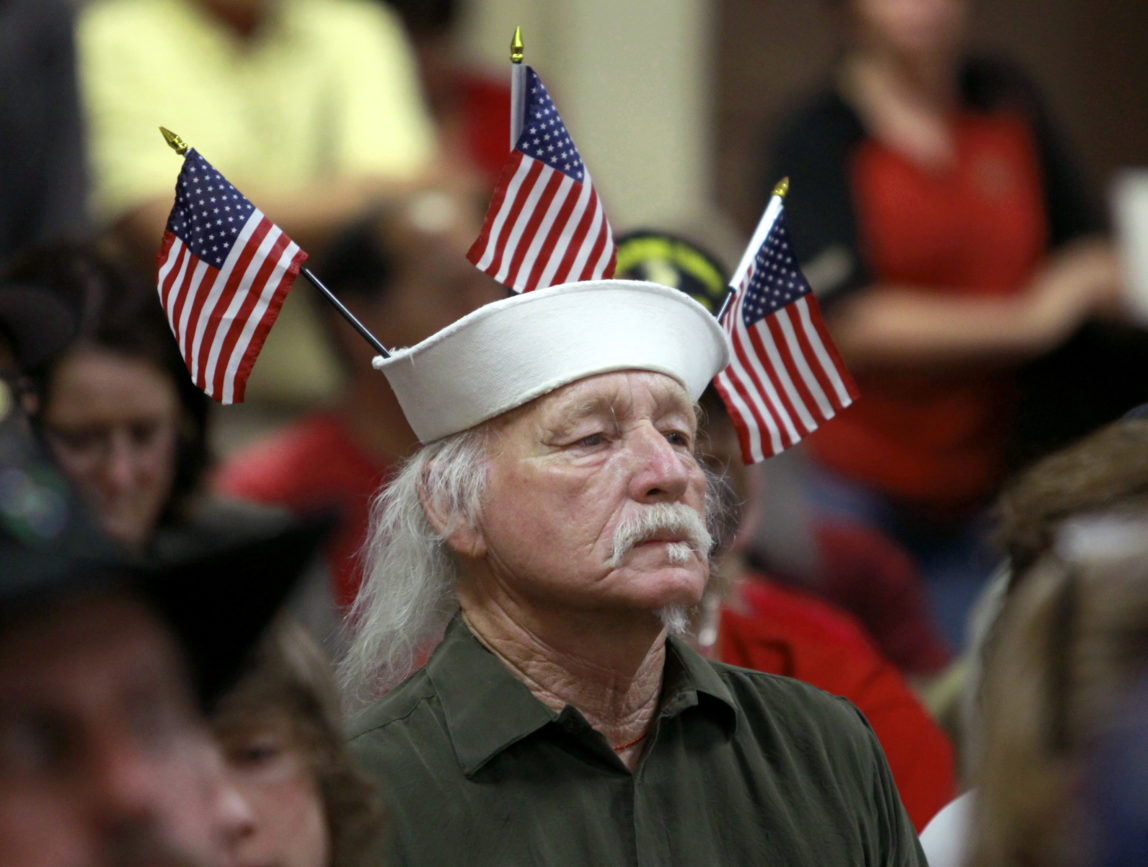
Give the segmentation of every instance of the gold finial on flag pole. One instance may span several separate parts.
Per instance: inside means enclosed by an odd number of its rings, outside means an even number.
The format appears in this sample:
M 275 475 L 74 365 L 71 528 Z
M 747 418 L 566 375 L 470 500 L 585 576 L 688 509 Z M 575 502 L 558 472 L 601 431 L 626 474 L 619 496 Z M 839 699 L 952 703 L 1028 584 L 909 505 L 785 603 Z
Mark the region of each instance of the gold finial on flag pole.
M 522 38 L 521 28 L 517 26 L 510 44 L 511 74 L 510 150 L 514 149 L 521 134 L 524 114 L 525 100 L 526 67 L 523 62 L 524 58 L 524 44 Z
M 513 64 L 522 64 L 524 57 L 524 45 L 520 26 L 516 26 L 510 45 L 510 59 Z
M 179 135 L 164 127 L 160 126 L 159 128 L 163 136 L 166 143 L 179 155 L 184 155 L 189 148 Z
M 388 358 L 390 354 L 380 341 L 361 323 L 307 267 L 301 267 L 299 273 L 309 281 L 325 298 L 374 349 L 382 358 Z M 160 125 L 160 130 L 166 143 L 179 155 L 183 155 L 189 150 L 189 146 L 185 143 L 179 135 Z
M 789 188 L 789 177 L 784 177 L 773 187 L 772 195 L 777 196 L 784 200 L 787 195 Z

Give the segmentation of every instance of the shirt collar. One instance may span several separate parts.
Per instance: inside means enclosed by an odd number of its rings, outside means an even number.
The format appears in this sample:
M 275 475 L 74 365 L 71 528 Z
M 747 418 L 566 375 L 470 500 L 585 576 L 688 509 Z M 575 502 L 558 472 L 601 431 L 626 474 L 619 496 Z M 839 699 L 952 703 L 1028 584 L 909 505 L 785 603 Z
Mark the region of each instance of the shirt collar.
M 729 688 L 714 666 L 678 637 L 670 636 L 667 641 L 666 662 L 661 707 L 658 714 L 664 718 L 676 716 L 688 708 L 697 706 L 712 710 L 721 717 L 729 733 L 736 732 L 738 715 L 737 704 Z
M 525 685 L 511 674 L 499 659 L 474 637 L 457 614 L 448 626 L 442 642 L 427 665 L 427 673 L 440 698 L 446 725 L 460 767 L 469 778 L 500 752 L 558 719 L 559 715 L 542 704 Z M 659 714 L 663 718 L 676 716 L 691 707 L 712 708 L 731 733 L 737 729 L 737 710 L 733 696 L 713 666 L 679 639 L 672 637 L 668 641 L 662 704 Z
M 554 720 L 558 716 L 538 700 L 525 685 L 511 674 L 499 659 L 473 636 L 457 614 L 447 628 L 443 641 L 427 665 L 427 673 L 441 700 L 446 725 L 460 765 L 466 775 L 471 776 L 496 754 Z

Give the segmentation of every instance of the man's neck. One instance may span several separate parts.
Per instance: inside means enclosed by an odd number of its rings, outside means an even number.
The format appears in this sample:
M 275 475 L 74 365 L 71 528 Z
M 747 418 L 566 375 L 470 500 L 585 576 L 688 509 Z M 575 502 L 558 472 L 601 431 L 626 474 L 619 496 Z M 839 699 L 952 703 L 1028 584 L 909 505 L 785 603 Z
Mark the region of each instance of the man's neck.
M 661 689 L 666 647 L 664 630 L 617 630 L 580 628 L 575 618 L 565 617 L 561 628 L 550 629 L 489 602 L 478 603 L 461 593 L 463 619 L 475 637 L 497 655 L 510 672 L 524 683 L 541 702 L 557 712 L 572 704 L 615 749 L 633 743 L 629 748 L 615 750 L 626 764 L 633 769 L 641 750 L 642 743 L 657 710 Z

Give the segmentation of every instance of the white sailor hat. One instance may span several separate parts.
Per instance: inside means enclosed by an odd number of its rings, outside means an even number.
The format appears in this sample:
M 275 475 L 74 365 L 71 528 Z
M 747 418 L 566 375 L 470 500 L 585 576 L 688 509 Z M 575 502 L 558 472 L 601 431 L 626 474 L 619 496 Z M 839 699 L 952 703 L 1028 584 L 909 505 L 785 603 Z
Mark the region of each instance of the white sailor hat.
M 655 283 L 627 280 L 597 280 L 557 285 L 487 304 L 415 345 L 374 359 L 373 366 L 385 374 L 411 427 L 424 444 L 473 427 L 562 386 L 596 374 L 625 370 L 661 372 L 678 380 L 696 400 L 713 377 L 727 365 L 730 351 L 728 339 L 712 314 L 683 292 Z

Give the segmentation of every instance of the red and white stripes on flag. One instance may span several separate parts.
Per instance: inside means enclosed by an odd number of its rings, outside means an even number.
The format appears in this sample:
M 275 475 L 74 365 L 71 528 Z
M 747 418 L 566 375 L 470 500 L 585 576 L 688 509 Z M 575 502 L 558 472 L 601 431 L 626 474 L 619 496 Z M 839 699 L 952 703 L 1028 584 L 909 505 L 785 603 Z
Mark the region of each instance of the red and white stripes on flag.
M 790 251 L 783 213 L 779 213 L 722 323 L 734 345 L 731 363 L 714 379 L 737 429 L 745 463 L 756 463 L 797 443 L 855 400 L 858 392 L 826 329 L 818 305 Z
M 613 277 L 616 253 L 612 233 L 592 181 L 554 105 L 534 70 L 526 67 L 522 131 L 501 174 L 479 235 L 466 256 L 475 266 L 518 293 L 567 282 Z
M 248 201 L 194 150 L 189 150 L 177 186 L 176 200 L 157 259 L 157 283 L 160 299 L 195 385 L 223 404 L 242 402 L 249 374 L 293 282 L 307 256 L 288 236 Z

